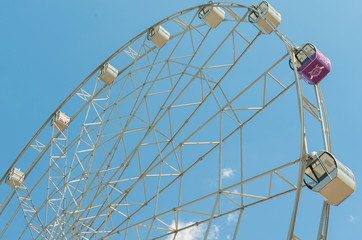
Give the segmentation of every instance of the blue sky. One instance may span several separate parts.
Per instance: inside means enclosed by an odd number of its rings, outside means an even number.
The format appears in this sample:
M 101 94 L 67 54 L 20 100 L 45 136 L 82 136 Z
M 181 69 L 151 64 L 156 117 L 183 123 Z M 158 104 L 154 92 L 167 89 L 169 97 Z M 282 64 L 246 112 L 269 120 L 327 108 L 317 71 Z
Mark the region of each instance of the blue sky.
M 0 4 L 0 25 L 1 29 L 0 60 L 2 85 L 0 91 L 1 133 L 0 147 L 1 176 L 36 131 L 63 100 L 83 79 L 116 50 L 151 25 L 174 13 L 207 2 L 186 0 L 170 2 L 165 0 L 153 1 L 84 1 L 18 1 L 2 0 Z M 344 2 L 336 1 L 319 1 L 307 0 L 303 1 L 271 0 L 270 4 L 282 14 L 282 23 L 278 28 L 298 45 L 307 42 L 313 42 L 332 62 L 332 72 L 320 84 L 325 101 L 330 125 L 333 154 L 354 172 L 357 183 L 356 192 L 340 206 L 331 208 L 329 240 L 350 239 L 358 239 L 361 235 L 362 208 L 360 203 L 362 195 L 359 185 L 361 173 L 360 153 L 362 128 L 360 123 L 362 118 L 361 103 L 362 84 L 360 74 L 362 50 L 359 46 L 361 34 L 360 27 L 362 23 L 361 14 L 356 10 L 362 7 L 361 1 L 353 0 L 349 2 L 347 8 L 342 9 Z M 307 232 L 310 226 L 308 214 L 320 216 L 322 200 L 316 201 L 319 207 L 313 207 L 317 212 L 302 214 L 297 225 L 304 226 Z M 287 128 L 299 135 L 299 123 L 293 123 Z M 277 203 L 271 207 L 263 206 L 261 211 L 275 211 L 275 207 L 281 206 Z M 238 3 L 247 5 L 256 4 L 260 1 L 238 1 Z M 283 142 L 286 149 L 295 147 L 288 142 Z M 304 203 L 300 211 L 305 212 L 309 207 Z M 277 118 L 277 113 L 270 112 L 271 119 Z M 258 231 L 259 227 L 256 220 L 254 231 Z M 245 217 L 253 220 L 252 213 Z M 263 50 L 262 54 L 267 54 L 271 50 Z M 291 71 L 286 67 L 285 71 Z

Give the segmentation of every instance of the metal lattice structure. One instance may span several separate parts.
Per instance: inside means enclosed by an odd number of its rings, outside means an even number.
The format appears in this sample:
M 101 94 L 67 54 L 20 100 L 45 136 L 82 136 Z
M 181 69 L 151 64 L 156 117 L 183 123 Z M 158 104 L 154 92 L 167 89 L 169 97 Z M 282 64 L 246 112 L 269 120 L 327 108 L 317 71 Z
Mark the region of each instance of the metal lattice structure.
M 303 184 L 302 180 L 308 155 L 306 129 L 310 125 L 313 148 L 330 149 L 330 139 L 324 103 L 319 86 L 309 86 L 304 95 L 298 74 L 289 70 L 288 61 L 294 58 L 294 44 L 278 30 L 271 36 L 264 36 L 247 20 L 248 12 L 254 8 L 232 3 L 209 3 L 179 12 L 154 25 L 161 25 L 172 34 L 166 45 L 160 49 L 147 40 L 147 29 L 123 46 L 107 59 L 82 82 L 49 117 L 3 176 L 1 183 L 14 166 L 25 169 L 25 182 L 21 187 L 12 189 L 2 184 L 8 195 L 1 196 L 0 217 L 3 227 L 0 231 L 0 240 L 15 235 L 12 239 L 185 239 L 189 233 L 196 239 L 216 239 L 215 234 L 220 234 L 220 226 L 224 224 L 222 239 L 241 239 L 245 213 L 264 204 L 287 200 L 289 233 L 286 226 L 280 227 L 279 236 L 302 240 L 303 234 L 295 231 L 297 212 Z M 287 141 L 295 141 L 296 149 L 281 155 L 277 147 L 269 154 L 270 159 L 258 159 L 259 165 L 252 166 L 261 153 L 248 151 L 249 144 L 262 144 L 264 138 L 254 139 L 260 132 L 251 131 L 256 127 L 277 122 L 279 118 L 292 119 L 294 129 L 301 129 Z M 211 5 L 218 6 L 226 13 L 224 21 L 214 30 L 198 18 L 199 9 Z M 101 81 L 97 74 L 105 63 L 111 63 L 119 72 L 115 81 L 108 85 Z M 59 109 L 71 117 L 69 126 L 64 132 L 49 126 L 51 119 Z M 318 239 L 326 239 L 330 205 L 324 204 L 318 235 Z M 268 114 L 275 108 L 281 111 L 270 119 Z M 266 44 L 275 44 L 275 51 L 271 50 Z M 282 126 L 278 131 L 288 131 Z

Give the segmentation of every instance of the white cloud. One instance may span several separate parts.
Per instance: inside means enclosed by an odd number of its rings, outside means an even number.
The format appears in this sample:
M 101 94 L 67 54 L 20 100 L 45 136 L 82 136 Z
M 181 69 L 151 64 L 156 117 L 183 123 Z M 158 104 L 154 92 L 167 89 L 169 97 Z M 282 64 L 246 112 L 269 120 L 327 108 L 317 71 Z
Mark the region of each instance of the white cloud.
M 231 236 L 229 235 L 227 235 L 226 239 L 229 240 L 231 239 Z
M 232 192 L 232 193 L 239 194 L 241 193 L 237 190 L 235 188 Z
M 219 232 L 220 230 L 218 226 L 216 225 L 212 225 L 210 229 L 209 234 L 207 239 L 210 240 L 218 240 L 219 238 Z
M 348 217 L 348 221 L 352 223 L 356 221 L 357 217 L 351 215 Z
M 229 178 L 234 176 L 235 171 L 229 168 L 225 168 L 223 169 L 222 170 L 222 178 Z
M 207 229 L 207 225 L 205 224 L 200 224 L 202 225 L 194 226 L 190 227 L 178 232 L 176 236 L 176 238 L 174 238 L 174 234 L 170 235 L 167 239 L 168 240 L 203 240 Z M 209 232 L 208 239 L 211 240 L 218 240 L 219 238 L 219 227 L 216 225 L 212 225 Z M 194 222 L 185 222 L 179 221 L 178 224 L 178 229 L 186 227 L 194 224 Z M 173 221 L 171 225 L 172 229 L 176 229 L 176 225 L 174 221 Z
M 233 222 L 236 222 L 238 218 L 238 214 L 240 213 L 236 212 L 234 213 L 228 214 L 227 217 L 227 223 L 229 224 Z

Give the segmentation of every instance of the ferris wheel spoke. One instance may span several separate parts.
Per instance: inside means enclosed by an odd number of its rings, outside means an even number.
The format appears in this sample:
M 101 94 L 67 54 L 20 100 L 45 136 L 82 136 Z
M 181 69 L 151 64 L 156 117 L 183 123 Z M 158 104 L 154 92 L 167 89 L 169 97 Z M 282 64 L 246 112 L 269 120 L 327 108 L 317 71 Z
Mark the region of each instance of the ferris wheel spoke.
M 203 159 L 203 157 L 200 157 L 200 159 Z M 189 169 L 191 169 L 193 167 L 191 166 Z M 186 171 L 181 174 L 183 174 L 187 171 L 186 169 Z M 269 105 L 268 103 L 267 107 Z M 292 85 L 293 85 L 293 84 L 292 83 Z M 289 88 L 290 88 L 290 87 L 289 86 Z M 151 200 L 152 200 L 152 199 L 151 198 Z M 146 203 L 146 205 L 147 205 L 147 204 Z
M 142 222 L 136 223 L 134 225 L 121 229 L 115 228 L 113 233 L 112 233 L 105 237 L 110 237 L 113 235 L 137 227 L 135 226 L 142 227 L 149 226 L 145 223 L 151 222 L 155 219 L 161 219 L 167 215 L 174 215 L 174 210 L 182 215 L 182 213 L 190 213 L 198 215 L 200 217 L 206 217 L 206 219 L 191 224 L 187 227 L 191 227 L 210 221 L 211 218 L 220 218 L 248 208 L 272 199 L 283 196 L 296 190 L 295 186 L 280 192 L 274 192 L 272 195 L 270 189 L 265 197 L 250 196 L 247 194 L 243 194 L 237 193 L 232 190 L 236 189 L 242 185 L 247 185 L 264 178 L 264 185 L 271 189 L 274 185 L 271 176 L 278 176 L 278 171 L 291 167 L 297 164 L 300 160 L 296 160 L 276 168 L 258 175 L 239 183 L 232 185 L 203 197 L 184 204 L 176 209 L 171 209 L 165 212 L 160 213 L 149 219 Z M 201 209 L 200 206 L 205 205 L 204 203 L 210 199 L 214 200 L 219 197 L 220 199 L 215 202 L 217 206 L 222 204 L 223 202 L 231 200 L 234 205 L 235 209 L 230 211 L 225 211 L 218 213 L 213 211 L 209 213 L 207 212 L 202 212 L 194 209 Z M 245 205 L 240 205 L 242 195 L 250 199 L 248 201 Z M 178 232 L 172 228 L 162 230 L 168 232 L 166 235 Z M 261 185 L 252 188 L 254 191 L 263 188 Z M 229 198 L 222 198 L 221 197 L 229 194 Z M 292 180 L 288 180 L 286 183 L 290 182 Z M 185 229 L 179 229 L 180 232 Z M 163 234 L 160 238 L 165 237 Z M 159 229 L 153 228 L 156 230 L 161 230 Z
M 30 232 L 33 239 L 35 239 L 35 234 L 40 234 L 44 231 L 43 230 L 44 226 L 41 220 L 37 214 L 37 210 L 38 211 L 29 195 L 27 187 L 26 187 L 25 183 L 23 183 L 15 190 L 20 205 L 24 215 L 24 217 L 27 223 L 28 229 Z M 47 239 L 47 237 L 46 236 L 42 234 L 43 239 Z
M 127 124 L 126 125 L 127 127 Z M 118 142 L 119 142 L 119 141 L 118 140 Z
M 41 144 L 40 141 L 36 140 L 36 136 L 40 135 L 37 133 L 33 138 L 31 141 L 30 140 L 28 144 L 30 147 L 33 140 L 35 144 L 33 148 L 39 152 L 39 155 L 38 155 L 30 166 L 25 173 L 25 177 L 26 177 L 30 174 L 32 170 L 37 164 L 46 152 L 47 152 L 51 145 L 51 141 L 48 142 L 47 145 Z M 14 194 L 15 193 L 11 194 L 7 200 L 4 200 L 8 203 L 4 204 L 3 205 L 0 214 L 3 211 L 14 195 Z M 18 159 L 19 158 L 23 155 L 27 148 L 26 146 L 20 155 L 19 155 Z M 74 118 L 87 104 L 85 104 L 73 117 Z M 56 138 L 60 136 L 61 134 L 59 131 L 54 137 Z M 29 194 L 32 192 L 37 184 L 35 184 L 35 185 L 30 191 L 29 189 Z M 45 175 L 44 173 L 40 179 L 39 179 L 38 183 L 42 180 Z M 17 160 L 13 163 L 15 164 L 17 161 Z M 49 121 L 48 119 L 47 123 Z M 48 169 L 46 172 L 47 173 Z M 40 145 L 40 149 L 39 147 Z
M 50 207 L 53 211 L 54 217 L 56 220 L 51 225 L 47 226 L 52 229 L 52 234 L 56 231 L 61 231 L 64 236 L 64 231 L 58 229 L 64 229 L 63 224 L 66 220 L 61 219 L 69 217 L 64 212 L 66 196 L 70 188 L 67 187 L 67 179 L 69 179 L 69 173 L 67 173 L 66 153 L 57 145 L 55 140 L 54 143 L 60 151 L 55 157 L 51 149 L 51 160 L 55 158 L 58 163 L 60 159 L 64 159 L 63 163 L 64 173 L 59 167 L 53 172 L 49 170 L 49 183 L 53 183 L 55 178 L 57 183 L 50 184 L 48 187 L 48 196 Z M 104 92 L 104 94 L 98 94 L 96 98 L 92 98 L 91 104 L 89 104 L 88 109 L 86 113 L 86 119 L 93 115 L 95 119 L 91 127 L 94 127 L 102 123 L 103 118 L 97 108 L 104 110 L 102 105 L 106 106 L 108 102 L 109 94 L 110 90 Z M 86 143 L 88 148 L 92 148 L 93 144 L 90 136 L 88 131 L 84 128 L 82 128 L 86 131 L 81 131 L 80 135 L 86 132 L 90 145 Z M 104 89 L 104 87 L 96 81 L 93 93 L 99 92 L 98 89 Z M 58 196 L 54 196 L 54 192 L 50 197 L 49 192 L 53 186 L 54 186 L 58 193 Z M 64 134 L 64 138 L 59 140 L 65 141 L 62 147 L 68 146 L 66 142 L 67 138 Z M 52 169 L 52 165 L 53 166 L 57 164 L 53 160 L 50 164 L 49 168 Z M 59 202 L 56 208 L 52 207 L 54 205 L 53 201 Z M 79 152 L 79 141 L 75 153 Z M 48 213 L 48 209 L 46 216 L 52 218 L 53 216 Z M 73 160 L 69 169 L 72 169 L 74 161 Z M 75 194 L 70 192 L 70 196 Z
M 314 85 L 314 95 L 308 90 L 303 95 L 295 59 L 297 46 L 276 28 L 280 21 L 278 13 L 267 17 L 261 10 L 263 3 L 270 10 L 275 10 L 264 1 L 258 7 L 231 3 L 208 3 L 181 11 L 162 20 L 142 32 L 118 49 L 77 86 L 42 126 L 12 164 L 21 164 L 26 170 L 24 175 L 29 189 L 9 189 L 0 206 L 0 218 L 10 212 L 0 238 L 6 238 L 13 229 L 22 209 L 25 220 L 19 238 L 46 239 L 183 239 L 192 234 L 197 238 L 212 239 L 221 233 L 229 239 L 239 239 L 249 221 L 244 214 L 262 209 L 262 203 L 273 204 L 291 200 L 296 193 L 288 239 L 299 240 L 294 231 L 301 192 L 304 187 L 303 180 L 308 155 L 307 142 L 314 147 L 319 146 L 329 151 L 331 147 L 328 120 L 323 98 L 318 85 Z M 271 145 L 287 127 L 278 121 L 263 121 L 274 110 L 286 121 L 295 123 L 289 89 L 297 88 L 301 129 L 301 152 L 298 160 L 290 161 L 288 154 L 280 154 L 279 146 L 269 150 Z M 326 240 L 329 220 L 329 204 L 324 204 L 318 234 L 318 240 Z M 286 46 L 289 53 L 282 56 L 268 56 L 275 53 L 273 36 L 260 37 L 267 33 L 269 27 Z M 46 127 L 59 110 L 69 115 L 69 125 L 63 129 Z M 294 67 L 295 80 L 284 73 L 288 54 Z M 17 196 L 20 205 L 14 211 L 11 206 L 13 196 Z M 314 138 L 314 128 L 321 128 L 322 138 Z M 313 133 L 307 136 L 305 129 L 313 129 Z M 36 209 L 32 200 L 42 203 Z M 259 127 L 261 132 L 248 132 Z M 251 30 L 251 21 L 258 29 Z M 49 153 L 48 165 L 43 163 Z M 111 80 L 104 74 L 112 74 Z M 266 161 L 264 151 L 269 152 Z

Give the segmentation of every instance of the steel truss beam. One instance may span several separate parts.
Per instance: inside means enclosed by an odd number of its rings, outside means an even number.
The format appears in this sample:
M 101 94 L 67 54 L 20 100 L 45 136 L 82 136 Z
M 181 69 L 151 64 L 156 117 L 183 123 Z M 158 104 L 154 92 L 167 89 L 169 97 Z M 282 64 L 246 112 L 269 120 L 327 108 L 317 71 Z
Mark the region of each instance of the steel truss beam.
M 5 211 L 13 196 L 17 195 L 22 209 L 26 215 L 27 225 L 20 237 L 30 228 L 33 239 L 47 238 L 52 239 L 105 239 L 117 235 L 127 238 L 149 239 L 174 238 L 185 230 L 205 224 L 205 240 L 210 233 L 215 221 L 234 214 L 238 215 L 233 238 L 237 240 L 240 226 L 245 209 L 296 191 L 295 201 L 288 235 L 288 239 L 299 240 L 294 233 L 306 160 L 308 156 L 305 115 L 310 114 L 313 120 L 320 123 L 325 148 L 330 151 L 331 146 L 328 122 L 323 99 L 319 87 L 315 87 L 315 101 L 303 96 L 300 81 L 295 71 L 295 81 L 285 80 L 273 71 L 289 56 L 294 62 L 293 43 L 276 29 L 276 33 L 286 45 L 288 52 L 253 81 L 240 88 L 234 96 L 224 87 L 230 74 L 236 65 L 255 44 L 259 38 L 260 33 L 251 37 L 244 33 L 242 28 L 251 7 L 226 3 L 210 3 L 182 11 L 156 24 L 174 27 L 168 48 L 158 49 L 146 41 L 147 29 L 118 50 L 88 76 L 66 99 L 54 112 L 29 142 L 11 166 L 9 170 L 33 149 L 37 154 L 25 173 L 26 178 L 34 178 L 33 169 L 39 166 L 46 152 L 50 152 L 49 166 L 41 176 L 37 176 L 32 188 L 22 191 L 11 191 L 1 204 L 0 215 Z M 301 127 L 301 148 L 299 160 L 288 163 L 244 180 L 244 130 L 246 125 L 294 86 L 297 90 Z M 217 161 L 217 187 L 214 192 L 184 202 L 183 197 L 187 175 L 213 155 Z M 200 62 L 200 55 L 205 53 L 204 48 L 213 31 L 197 19 L 198 10 L 203 6 L 219 6 L 227 13 L 225 23 L 231 26 L 219 45 L 210 49 Z M 237 183 L 225 186 L 223 178 L 224 150 L 234 136 L 240 136 L 240 178 Z M 70 128 L 71 138 L 65 133 L 54 131 L 50 140 L 43 133 L 52 116 L 59 110 L 76 103 L 79 108 L 71 114 Z M 117 79 L 111 85 L 106 85 L 95 76 L 102 64 L 110 62 L 120 70 Z M 318 236 L 318 240 L 326 240 L 330 205 L 324 204 Z M 35 194 L 45 181 L 48 185 L 47 197 L 36 210 L 30 196 Z M 244 186 L 262 179 L 261 187 L 268 189 L 267 193 L 250 194 Z M 175 190 L 175 208 L 165 210 L 162 204 L 170 188 Z M 291 167 L 299 164 L 299 174 L 297 182 L 279 171 Z M 259 101 L 257 105 L 250 104 L 243 105 L 243 99 L 251 91 Z M 185 225 L 181 224 L 183 214 L 193 214 L 201 219 Z M 10 218 L 0 236 L 3 236 L 20 210 L 19 206 Z M 276 178 L 290 188 L 274 192 Z M 201 132 L 209 130 L 211 125 L 217 131 L 204 140 Z M 194 209 L 206 201 L 213 206 L 206 211 Z M 217 63 L 220 52 L 230 57 L 229 62 Z M 195 158 L 191 159 L 187 153 L 189 148 L 195 148 Z M 139 219 L 145 211 L 152 212 L 147 219 Z M 209 114 L 202 114 L 206 105 L 212 108 Z M 72 131 L 72 125 L 82 126 L 78 132 Z M 41 224 L 40 217 L 45 211 L 45 225 Z M 166 221 L 165 217 L 172 219 L 173 223 Z M 257 85 L 262 85 L 261 89 L 255 90 Z M 232 208 L 224 208 L 228 203 Z M 30 201 L 26 206 L 23 200 Z

